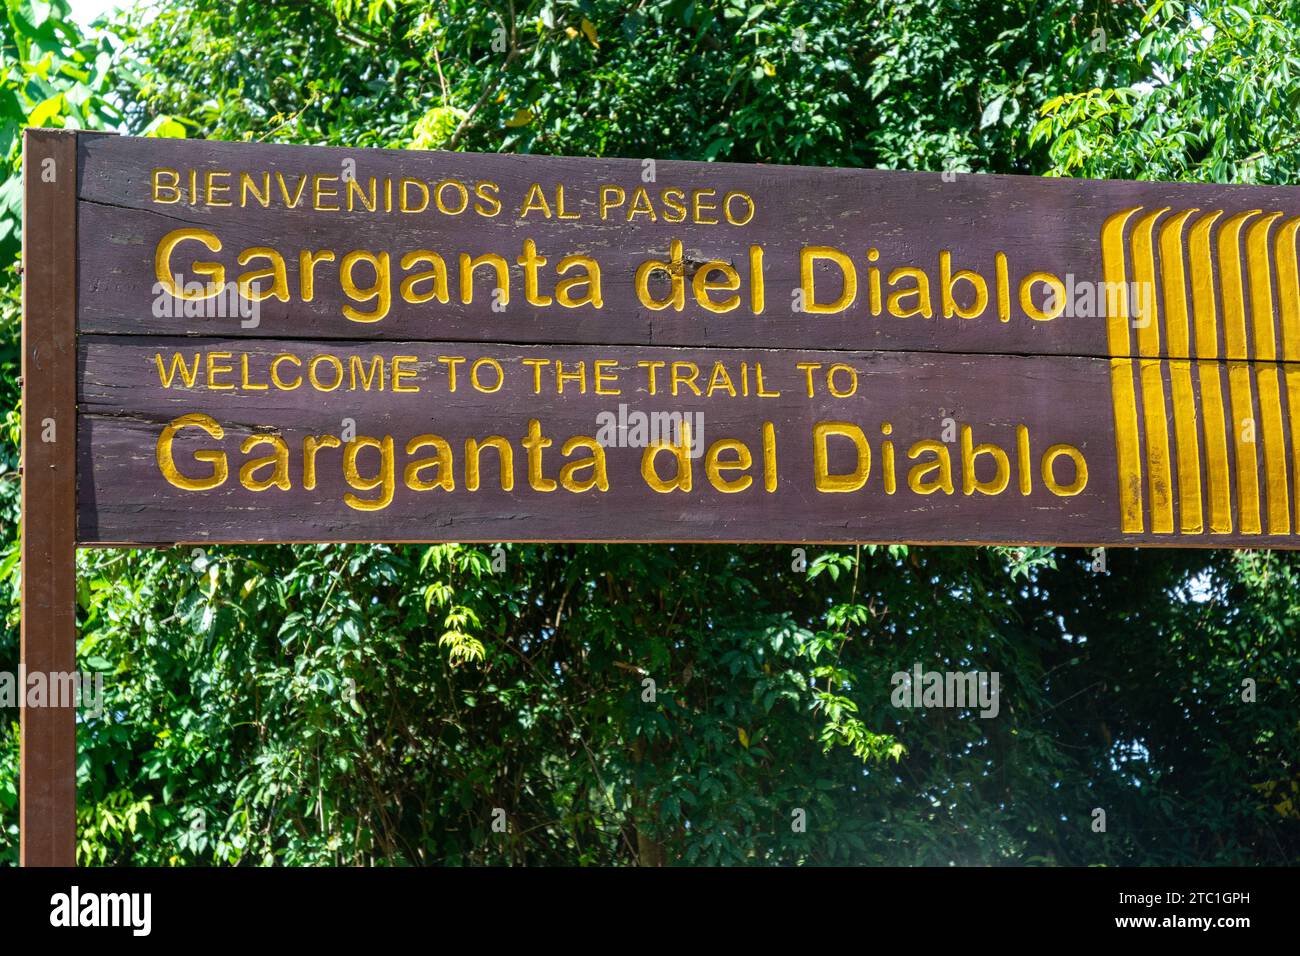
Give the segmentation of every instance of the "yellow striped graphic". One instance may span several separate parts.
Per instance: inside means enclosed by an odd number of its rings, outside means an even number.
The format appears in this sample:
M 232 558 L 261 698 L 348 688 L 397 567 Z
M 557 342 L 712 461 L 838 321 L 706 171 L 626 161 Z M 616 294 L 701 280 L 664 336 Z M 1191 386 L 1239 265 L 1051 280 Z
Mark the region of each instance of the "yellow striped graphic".
M 1264 440 L 1263 444 L 1268 521 L 1268 534 L 1290 534 L 1290 508 L 1286 461 L 1287 452 L 1278 369 L 1275 365 L 1258 366 L 1256 375 L 1261 415 L 1261 426 Z
M 1218 357 L 1217 334 L 1217 311 L 1210 232 L 1215 221 L 1222 215 L 1222 211 L 1213 211 L 1205 215 L 1194 225 L 1189 238 L 1189 253 L 1191 273 L 1191 283 L 1195 325 L 1197 358 L 1213 359 Z
M 1152 517 L 1152 531 L 1160 535 L 1173 532 L 1173 502 L 1171 490 L 1170 454 L 1163 386 L 1162 363 L 1157 359 L 1143 359 L 1140 363 L 1140 375 L 1142 386 L 1143 408 Z
M 1162 289 L 1166 318 L 1168 355 L 1175 359 L 1191 358 L 1188 306 L 1185 288 L 1186 282 L 1182 245 L 1184 225 L 1189 217 L 1200 210 L 1194 208 L 1172 216 L 1162 227 L 1160 237 L 1160 259 L 1163 283 Z
M 1227 534 L 1232 532 L 1231 491 L 1221 378 L 1217 366 L 1201 361 L 1198 365 L 1206 455 L 1206 475 L 1210 533 Z M 1189 257 L 1195 333 L 1196 357 L 1200 360 L 1218 359 L 1218 311 L 1211 238 L 1212 227 L 1223 214 L 1222 210 L 1214 210 L 1201 217 L 1192 228 L 1189 240 Z
M 1297 416 L 1300 412 L 1300 369 L 1287 367 L 1285 373 L 1288 403 L 1291 425 L 1291 456 L 1293 475 L 1300 475 L 1300 430 L 1297 426 Z M 1297 498 L 1295 504 L 1296 515 L 1300 518 L 1300 478 L 1292 483 L 1296 489 Z
M 1261 527 L 1255 428 L 1249 366 L 1244 362 L 1228 362 L 1229 389 L 1231 405 L 1234 458 L 1236 465 L 1238 522 L 1242 534 L 1259 534 Z
M 1170 371 L 1177 457 L 1179 522 L 1180 532 L 1187 534 L 1203 533 L 1204 528 L 1196 402 L 1192 375 L 1191 340 L 1183 249 L 1183 232 L 1186 222 L 1198 209 L 1194 208 L 1171 216 L 1161 228 L 1159 242 L 1163 300 L 1167 338 L 1166 348 L 1170 358 Z
M 1166 211 L 1168 207 L 1156 210 L 1141 217 L 1134 223 L 1132 233 L 1133 278 L 1137 295 L 1131 296 L 1136 303 L 1136 315 L 1133 324 L 1137 332 L 1139 354 L 1144 357 L 1158 357 L 1160 353 L 1160 332 L 1159 311 L 1154 293 L 1155 285 L 1155 260 L 1153 242 L 1154 223 Z
M 1129 326 L 1127 284 L 1123 235 L 1127 220 L 1141 207 L 1134 207 L 1109 216 L 1102 228 L 1101 241 L 1106 298 L 1108 347 L 1111 355 L 1111 382 L 1121 514 L 1121 528 L 1124 533 L 1141 533 L 1144 529 L 1142 498 L 1142 474 L 1133 371 L 1133 364 L 1129 356 Z M 1111 289 L 1123 290 L 1119 296 L 1109 295 Z
M 1183 264 L 1183 228 L 1197 209 L 1188 209 L 1169 217 L 1160 231 L 1161 294 L 1165 301 L 1166 350 L 1170 355 L 1169 378 L 1173 390 L 1174 420 L 1174 443 L 1178 448 L 1178 529 L 1186 535 L 1198 535 L 1206 529 L 1204 515 L 1201 509 L 1201 466 L 1200 441 L 1196 433 L 1196 391 L 1192 385 L 1192 362 L 1186 362 L 1192 355 L 1191 317 L 1187 311 L 1187 270 Z
M 1278 369 L 1270 365 L 1256 364 L 1256 385 L 1259 397 L 1260 422 L 1259 429 L 1262 433 L 1268 527 L 1269 534 L 1290 534 L 1290 507 L 1286 460 L 1287 452 Z M 1268 234 L 1274 222 L 1283 216 L 1279 211 L 1267 215 L 1251 226 L 1246 236 L 1246 258 L 1251 290 L 1251 323 L 1254 334 L 1254 358 L 1257 363 L 1274 363 L 1277 357 L 1271 272 L 1269 258 Z
M 1133 224 L 1132 250 L 1135 314 L 1139 353 L 1146 361 L 1140 363 L 1144 433 L 1146 440 L 1146 464 L 1151 502 L 1152 532 L 1159 534 L 1173 533 L 1173 504 L 1168 422 L 1160 357 L 1160 330 L 1159 311 L 1154 293 L 1155 286 L 1154 223 L 1168 208 L 1162 208 L 1143 215 Z
M 1199 361 L 1197 365 L 1204 422 L 1208 495 L 1209 529 L 1212 534 L 1230 534 L 1232 529 L 1230 478 L 1228 459 L 1227 434 L 1219 365 L 1214 361 Z
M 1122 530 L 1141 534 L 1149 517 L 1151 534 L 1168 534 L 1184 534 L 1254 534 L 1288 535 L 1300 518 L 1300 370 L 1279 367 L 1279 361 L 1300 363 L 1300 216 L 1285 218 L 1281 212 L 1148 208 L 1136 206 L 1107 217 L 1101 230 L 1102 264 L 1107 294 L 1107 324 Z
M 1284 362 L 1300 362 L 1300 263 L 1297 259 L 1297 232 L 1300 228 L 1300 217 L 1293 217 L 1282 223 L 1275 236 L 1274 253 L 1276 263 L 1279 322 L 1281 329 L 1281 354 Z M 1297 498 L 1294 504 L 1294 512 L 1300 524 L 1300 370 L 1288 368 L 1284 371 L 1290 427 L 1290 452 L 1292 483 Z
M 1248 358 L 1247 345 L 1248 339 L 1239 237 L 1242 228 L 1247 220 L 1259 214 L 1260 210 L 1250 210 L 1230 216 L 1221 226 L 1218 236 L 1218 248 L 1224 318 L 1225 355 L 1229 362 L 1229 387 L 1237 486 L 1238 525 L 1242 534 L 1259 534 L 1261 527 L 1256 449 L 1257 437 L 1249 367 L 1243 363 Z
M 1273 362 L 1276 358 L 1276 344 L 1273 319 L 1274 310 L 1267 238 L 1271 225 L 1283 214 L 1272 213 L 1252 225 L 1247 233 L 1246 244 L 1247 267 L 1250 278 L 1251 323 L 1254 333 L 1254 360 Z
M 1173 400 L 1178 472 L 1178 495 L 1180 531 L 1185 534 L 1199 534 L 1204 530 L 1196 404 L 1191 371 L 1192 363 L 1186 360 L 1170 360 L 1170 366 Z
M 1300 361 L 1300 265 L 1297 261 L 1297 248 L 1296 243 L 1297 231 L 1300 227 L 1300 217 L 1295 217 L 1283 223 L 1275 238 L 1275 256 L 1277 267 L 1279 310 L 1282 330 L 1282 355 L 1284 362 Z
M 1239 247 L 1240 231 L 1246 220 L 1260 213 L 1258 209 L 1231 215 L 1220 228 L 1218 236 L 1218 250 L 1222 290 L 1225 357 L 1230 360 L 1245 360 L 1247 356 L 1247 338 L 1244 293 Z

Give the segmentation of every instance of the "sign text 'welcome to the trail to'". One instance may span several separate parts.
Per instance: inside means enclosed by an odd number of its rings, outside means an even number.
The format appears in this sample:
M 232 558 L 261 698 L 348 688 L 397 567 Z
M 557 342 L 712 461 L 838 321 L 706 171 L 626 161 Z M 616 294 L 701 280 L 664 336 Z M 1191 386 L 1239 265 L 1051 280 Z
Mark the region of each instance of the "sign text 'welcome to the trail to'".
M 1300 526 L 1300 193 L 1296 189 L 1205 186 L 189 142 L 79 137 L 76 150 L 77 540 L 85 544 L 176 542 L 517 540 L 862 541 L 1294 546 Z

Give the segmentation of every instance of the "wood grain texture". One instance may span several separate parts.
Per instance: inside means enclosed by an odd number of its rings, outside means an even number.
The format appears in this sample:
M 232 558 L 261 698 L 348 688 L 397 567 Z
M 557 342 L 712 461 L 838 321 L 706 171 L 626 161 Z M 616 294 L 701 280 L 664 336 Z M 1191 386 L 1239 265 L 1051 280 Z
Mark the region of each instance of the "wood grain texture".
M 77 133 L 34 129 L 24 133 L 23 313 L 22 324 L 22 528 L 21 661 L 24 675 L 69 675 L 75 672 L 75 489 L 76 367 L 75 321 Z M 73 706 L 27 706 L 25 693 L 21 716 L 20 817 L 20 861 L 23 866 L 72 866 L 75 861 L 76 712 Z
M 1300 190 L 1294 187 L 1253 187 L 1048 179 L 1033 177 L 934 174 L 659 161 L 649 182 L 643 160 L 515 156 L 132 139 L 122 136 L 83 143 L 80 329 L 97 334 L 169 334 L 573 344 L 612 344 L 1081 355 L 1166 354 L 1170 340 L 1110 342 L 1104 309 L 1080 300 L 1080 287 L 1106 279 L 1101 236 L 1109 216 L 1139 209 L 1120 231 L 1123 279 L 1148 282 L 1162 298 L 1173 257 L 1142 267 L 1142 230 L 1151 233 L 1151 249 L 1181 250 L 1179 289 L 1203 273 L 1222 295 L 1221 260 L 1233 251 L 1216 239 L 1235 212 L 1255 210 L 1300 214 Z M 481 285 L 474 303 L 460 302 L 453 278 L 450 302 L 408 303 L 397 295 L 383 320 L 361 324 L 343 316 L 336 262 L 322 264 L 312 301 L 265 301 L 255 330 L 225 318 L 157 319 L 152 311 L 156 248 L 161 237 L 186 225 L 211 230 L 223 242 L 223 251 L 197 258 L 225 262 L 233 276 L 238 251 L 265 246 L 283 251 L 294 283 L 299 249 L 391 251 L 395 277 L 402 251 L 430 249 L 447 257 L 498 252 L 510 262 L 514 286 L 509 306 L 494 312 Z M 734 264 L 746 294 L 754 282 L 747 249 L 762 246 L 766 308 L 756 316 L 747 303 L 725 315 L 705 311 L 688 291 L 683 310 L 650 311 L 632 288 L 637 265 L 651 257 L 667 258 L 671 241 L 680 240 L 687 287 L 704 262 Z M 461 213 L 384 211 L 377 186 L 376 210 L 316 211 L 317 175 L 328 207 L 346 169 L 361 183 L 415 180 L 432 189 L 447 182 L 496 184 L 502 210 L 492 217 Z M 580 253 L 599 259 L 603 275 L 603 308 L 536 307 L 525 301 L 518 258 L 524 239 L 532 239 L 550 264 L 542 270 L 545 290 L 560 257 Z M 839 248 L 857 264 L 858 296 L 841 314 L 819 315 L 794 310 L 800 248 L 817 245 Z M 713 190 L 713 204 L 734 190 L 753 197 L 753 220 L 733 227 L 718 210 L 702 213 L 720 224 L 673 223 L 659 196 L 667 190 Z M 988 282 L 988 302 L 980 318 L 943 317 L 940 257 L 947 251 L 951 274 L 970 269 Z M 1021 305 L 1019 282 L 1040 271 L 1071 281 L 1070 312 L 1050 321 L 1034 320 Z M 890 273 L 907 266 L 927 273 L 933 317 L 889 315 Z M 1295 264 L 1295 246 L 1276 244 L 1290 219 L 1278 219 L 1267 233 L 1251 233 L 1259 217 L 1240 222 L 1237 255 L 1250 258 L 1249 237 L 1274 261 L 1260 270 Z M 1166 229 L 1184 210 L 1219 214 L 1215 244 L 1203 263 L 1188 250 L 1197 219 L 1183 219 L 1184 232 Z M 182 179 L 181 199 L 171 203 L 154 202 L 150 175 L 157 168 L 175 169 Z M 269 178 L 268 209 L 249 196 L 238 206 L 240 173 Z M 818 260 L 818 299 L 834 299 L 843 284 L 837 266 Z M 234 206 L 204 205 L 204 178 L 209 172 L 237 177 L 213 181 L 237 187 L 218 196 Z M 552 216 L 520 215 L 530 187 L 538 184 Z M 599 202 L 603 186 L 622 188 L 628 200 L 602 218 Z M 1007 256 L 1006 321 L 999 318 L 998 252 Z M 656 212 L 627 218 L 636 189 L 644 188 Z M 873 315 L 868 269 L 881 269 L 881 315 Z M 1277 279 L 1276 312 L 1300 295 Z M 973 288 L 957 280 L 955 302 L 973 308 Z M 565 186 L 567 219 L 560 221 L 555 186 Z M 657 273 L 650 289 L 666 296 L 668 276 Z M 1209 330 L 1221 343 L 1228 334 L 1221 317 Z M 189 203 L 188 172 L 194 171 L 198 203 Z M 1030 295 L 1040 308 L 1046 287 L 1039 284 Z
M 660 162 L 100 138 L 81 143 L 78 328 L 81 335 L 79 539 L 86 543 L 202 541 L 564 540 L 894 541 L 1292 547 L 1300 514 L 1292 408 L 1300 402 L 1300 191 L 1292 187 L 1241 187 Z M 608 448 L 608 491 L 533 489 L 522 441 L 533 418 L 551 441 L 552 468 L 566 438 L 596 435 L 597 415 L 632 411 L 701 415 L 708 438 L 737 438 L 754 458 L 751 487 L 731 493 L 696 472 L 690 492 L 657 493 L 643 476 L 639 449 Z M 332 448 L 314 485 L 302 471 L 264 491 L 240 478 L 243 439 L 278 434 L 301 460 L 305 436 L 339 435 L 349 420 L 364 437 L 393 437 L 399 474 L 406 440 L 434 432 L 455 448 L 456 490 L 411 491 L 398 482 L 382 508 L 368 510 Z M 287 352 L 303 363 L 320 354 L 386 366 L 405 355 L 419 393 L 266 387 L 270 364 Z M 639 362 L 697 363 L 705 376 L 764 366 L 776 397 L 652 393 Z M 175 448 L 224 458 L 227 479 L 201 492 L 163 478 L 157 444 L 167 424 L 189 414 L 222 429 L 219 449 L 184 428 Z M 816 423 L 848 422 L 828 444 L 832 459 L 855 453 L 854 426 L 873 457 L 874 476 L 848 493 L 817 487 Z M 516 459 L 513 487 L 465 488 L 464 442 L 502 435 Z M 530 360 L 619 369 L 621 394 L 529 386 Z M 259 273 L 265 297 L 254 317 L 179 298 Z M 197 385 L 165 388 L 151 356 L 183 355 Z M 1051 492 L 1042 457 L 1067 474 L 1083 460 L 1088 482 L 1077 495 Z M 470 364 L 483 357 L 502 364 L 503 387 L 479 392 L 464 382 Z M 822 380 L 809 396 L 798 363 L 859 377 L 852 394 Z M 950 460 L 953 491 L 911 471 L 929 457 Z M 466 359 L 456 393 L 440 356 Z M 764 459 L 763 424 L 771 425 L 776 465 Z M 983 463 L 964 475 L 963 454 Z
M 454 343 L 302 343 L 293 340 L 81 337 L 79 538 L 83 543 L 319 541 L 757 541 L 1022 543 L 1295 546 L 1293 534 L 1242 534 L 1240 520 L 1228 534 L 1155 533 L 1153 520 L 1139 533 L 1122 532 L 1110 361 L 1095 358 L 562 346 L 466 346 Z M 601 413 L 617 414 L 621 403 L 626 412 L 678 412 L 703 428 L 703 452 L 722 438 L 744 441 L 754 464 L 723 477 L 754 479 L 744 491 L 723 492 L 707 478 L 707 457 L 693 461 L 691 491 L 654 492 L 642 475 L 643 447 L 606 447 L 608 491 L 534 490 L 524 443 L 531 418 L 554 444 L 542 451 L 542 485 L 567 462 L 561 448 L 571 436 L 597 436 Z M 394 492 L 383 510 L 361 511 L 345 504 L 346 494 L 367 501 L 383 497 L 382 489 L 359 491 L 344 480 L 344 446 L 319 452 L 314 489 L 303 487 L 303 437 L 344 434 L 350 420 L 357 436 L 394 437 Z M 860 491 L 820 492 L 815 485 L 814 428 L 819 421 L 856 424 L 870 448 L 871 465 Z M 158 460 L 158 441 L 166 424 L 193 413 L 206 414 L 224 430 L 220 441 L 193 427 L 178 431 L 172 453 L 179 472 L 193 477 L 212 473 L 195 451 L 222 451 L 228 477 L 212 490 L 182 490 L 164 479 Z M 455 490 L 414 491 L 403 483 L 407 441 L 426 433 L 444 437 L 452 450 Z M 243 455 L 240 444 L 251 435 L 281 435 L 288 450 L 288 489 L 248 490 L 238 476 L 243 462 L 270 453 L 267 445 Z M 970 426 L 969 445 L 996 445 L 1007 458 L 1006 487 L 995 494 L 963 487 L 963 426 Z M 1089 474 L 1083 491 L 1069 496 L 1049 492 L 1041 468 L 1045 453 L 1064 444 L 1079 450 Z M 513 489 L 501 489 L 496 451 L 486 452 L 478 491 L 466 489 L 464 440 L 503 436 L 513 448 Z M 409 393 L 352 388 L 349 369 L 355 356 L 363 367 L 409 355 Z M 925 441 L 942 447 L 952 464 L 952 492 L 917 493 L 907 484 L 911 468 L 938 458 L 938 453 L 908 453 Z M 286 385 L 319 356 L 318 379 L 329 386 L 343 367 L 344 383 L 333 391 L 242 388 L 270 383 L 269 364 L 285 354 L 303 363 L 279 368 Z M 738 396 L 719 388 L 698 397 L 684 385 L 675 399 L 667 385 L 674 362 L 696 362 L 702 392 L 721 362 Z M 828 438 L 828 473 L 851 474 L 859 461 L 851 438 Z M 500 363 L 502 385 L 490 393 L 473 389 L 467 371 L 483 357 Z M 198 372 L 194 387 L 161 386 L 156 356 L 170 369 L 177 355 Z M 776 490 L 765 489 L 763 422 L 773 424 Z M 997 482 L 997 454 L 975 455 L 974 477 L 987 489 Z M 555 362 L 572 374 L 585 362 L 586 392 L 570 379 L 562 395 L 555 392 Z M 1053 473 L 1059 489 L 1076 480 L 1072 460 L 1058 455 Z M 360 476 L 377 475 L 382 452 L 367 448 L 358 457 Z M 836 389 L 846 393 L 854 370 L 857 393 L 836 399 L 825 385 L 826 370 L 837 363 Z M 605 360 L 606 384 L 619 395 L 595 395 L 593 362 Z M 207 355 L 219 355 L 216 383 L 235 388 L 204 388 Z M 820 363 L 812 399 L 799 362 Z M 464 358 L 453 394 L 444 357 Z M 652 397 L 644 362 L 664 362 Z M 887 487 L 886 441 L 893 443 L 895 491 Z M 498 376 L 483 364 L 480 384 L 491 389 Z M 768 398 L 756 396 L 755 369 L 760 366 Z M 1021 455 L 1018 425 L 1027 428 L 1028 458 Z M 749 396 L 740 395 L 742 365 L 748 370 Z M 660 474 L 674 473 L 668 454 L 662 454 Z

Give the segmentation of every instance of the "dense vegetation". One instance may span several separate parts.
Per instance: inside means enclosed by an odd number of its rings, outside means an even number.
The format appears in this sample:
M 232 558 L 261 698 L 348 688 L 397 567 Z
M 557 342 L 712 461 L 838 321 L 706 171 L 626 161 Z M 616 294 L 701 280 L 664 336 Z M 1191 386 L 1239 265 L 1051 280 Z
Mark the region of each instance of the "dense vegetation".
M 276 547 L 83 553 L 80 559 L 81 665 L 106 674 L 107 712 L 79 726 L 82 863 L 788 863 L 1271 864 L 1300 862 L 1300 560 L 1279 552 L 1108 551 L 1103 571 L 1077 549 L 811 548 L 805 564 L 787 547 Z M 765 0 L 492 0 L 166 0 L 88 32 L 71 21 L 64 0 L 7 0 L 0 28 L 0 148 L 12 174 L 0 191 L 0 257 L 13 263 L 18 243 L 20 129 L 25 125 L 116 127 L 138 134 L 332 144 L 1219 181 L 1293 183 L 1300 166 L 1300 3 L 1271 1 L 1114 3 L 1109 0 Z M 0 455 L 5 627 L 0 633 L 0 669 L 17 669 L 17 272 L 7 269 L 1 286 L 0 401 L 10 412 Z M 925 668 L 998 670 L 1004 695 L 999 717 L 890 707 L 890 673 Z M 16 860 L 17 712 L 0 714 L 0 860 Z M 1092 832 L 1093 808 L 1106 809 L 1107 832 Z

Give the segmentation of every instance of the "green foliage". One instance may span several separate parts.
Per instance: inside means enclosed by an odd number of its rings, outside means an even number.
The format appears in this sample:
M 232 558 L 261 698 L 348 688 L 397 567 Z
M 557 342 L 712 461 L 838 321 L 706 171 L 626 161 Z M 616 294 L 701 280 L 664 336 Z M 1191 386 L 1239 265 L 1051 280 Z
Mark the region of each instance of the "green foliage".
M 793 2 L 550 0 L 505 4 L 404 0 L 375 4 L 344 0 L 274 4 L 199 0 L 165 6 L 142 40 L 149 63 L 136 105 L 137 122 L 151 111 L 192 118 L 206 134 L 376 146 L 471 149 L 908 168 L 1030 171 L 1036 165 L 1027 141 L 1032 117 L 1045 96 L 1072 88 L 1078 82 L 1132 80 L 1130 65 L 1094 53 L 1091 31 L 1102 26 L 1116 33 L 1134 28 L 1135 11 L 1061 0 L 890 2 L 875 0 L 797 0 Z M 249 64 L 250 49 L 275 70 Z
M 3 28 L 0 32 L 0 155 L 4 156 L 7 178 L 0 190 L 0 263 L 9 264 L 18 250 L 21 209 L 21 179 L 16 175 L 20 169 L 21 131 L 25 126 L 101 129 L 115 126 L 121 118 L 111 95 L 119 76 L 115 71 L 116 55 L 109 37 L 87 38 L 68 18 L 69 8 L 66 0 L 6 0 Z
M 1033 139 L 1051 142 L 1050 154 L 1056 174 L 1119 178 L 1291 184 L 1300 172 L 1300 124 L 1297 120 L 1300 70 L 1300 4 L 1275 0 L 1247 0 L 1237 3 L 1160 1 L 1151 5 L 1129 45 L 1146 78 L 1139 84 L 1102 85 L 1063 94 L 1045 102 Z
M 1086 552 L 1042 549 L 809 548 L 805 557 L 775 546 L 230 547 L 83 553 L 80 557 L 80 667 L 105 674 L 105 710 L 79 725 L 82 863 L 189 864 L 671 863 L 1060 864 L 1296 863 L 1300 856 L 1300 708 L 1295 634 L 1300 612 L 1300 562 L 1286 554 L 1111 550 L 1101 573 Z M 8 161 L 17 163 L 16 128 L 32 120 L 224 139 L 985 171 L 1283 181 L 1291 162 L 1293 6 L 1134 4 L 953 0 L 928 3 L 549 0 L 509 4 L 390 0 L 165 2 L 89 40 L 67 18 L 66 5 L 6 0 L 4 111 Z M 1003 691 L 999 716 L 891 706 L 891 678 L 919 662 L 925 669 L 998 671 Z M 0 448 L 0 577 L 7 582 L 0 670 L 17 666 L 15 410 Z M 0 736 L 0 859 L 16 859 L 16 712 L 5 711 Z M 15 408 L 17 288 L 12 276 L 4 286 L 0 401 Z M 0 209 L 8 257 L 18 220 L 12 202 Z M 1091 810 L 1107 809 L 1108 834 L 1091 833 Z M 1243 680 L 1254 680 L 1259 702 L 1242 701 Z

